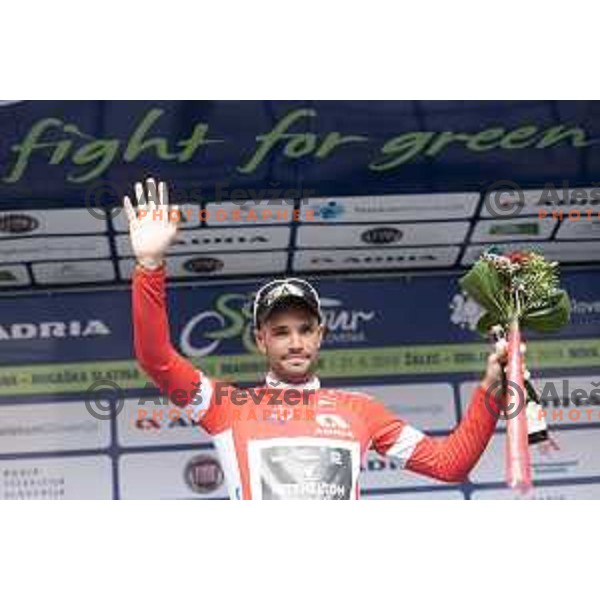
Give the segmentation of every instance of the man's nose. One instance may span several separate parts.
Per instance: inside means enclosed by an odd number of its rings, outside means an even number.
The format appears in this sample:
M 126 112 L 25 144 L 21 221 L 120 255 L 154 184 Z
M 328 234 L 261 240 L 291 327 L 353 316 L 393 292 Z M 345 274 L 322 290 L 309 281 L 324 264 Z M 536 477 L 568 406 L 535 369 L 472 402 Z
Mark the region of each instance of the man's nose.
M 290 336 L 289 342 L 290 350 L 292 350 L 301 351 L 303 348 L 302 339 L 299 333 L 297 332 L 292 332 Z

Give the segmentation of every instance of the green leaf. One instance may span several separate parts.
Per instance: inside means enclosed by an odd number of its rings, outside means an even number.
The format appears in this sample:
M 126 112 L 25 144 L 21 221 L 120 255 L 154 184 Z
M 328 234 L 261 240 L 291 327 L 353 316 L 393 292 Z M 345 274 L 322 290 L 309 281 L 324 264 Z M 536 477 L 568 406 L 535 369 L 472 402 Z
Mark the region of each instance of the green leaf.
M 569 322 L 570 316 L 570 301 L 567 293 L 563 290 L 557 290 L 551 297 L 545 306 L 526 312 L 521 319 L 522 328 L 528 328 L 541 333 L 554 331 L 564 326 Z
M 506 324 L 498 321 L 492 313 L 486 312 L 480 317 L 476 327 L 478 332 L 486 338 L 489 334 L 490 330 L 493 326 L 498 325 L 506 326 Z
M 491 314 L 495 322 L 507 322 L 510 318 L 510 306 L 506 301 L 504 297 L 505 291 L 497 271 L 484 260 L 478 260 L 473 266 L 459 281 L 461 288 L 483 308 Z

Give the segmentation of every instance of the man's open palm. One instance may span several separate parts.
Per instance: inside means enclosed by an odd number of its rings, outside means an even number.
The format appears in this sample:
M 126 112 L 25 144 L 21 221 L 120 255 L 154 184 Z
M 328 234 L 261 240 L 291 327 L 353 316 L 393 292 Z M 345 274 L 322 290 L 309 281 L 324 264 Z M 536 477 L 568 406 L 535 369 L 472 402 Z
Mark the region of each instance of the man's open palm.
M 169 207 L 168 189 L 166 183 L 162 182 L 156 183 L 154 179 L 148 178 L 145 186 L 139 182 L 135 184 L 135 193 L 138 207 L 134 208 L 129 197 L 125 196 L 124 205 L 129 222 L 130 238 L 133 251 L 138 261 L 144 266 L 155 267 L 159 265 L 176 235 L 177 231 L 178 220 L 175 216 L 179 210 L 177 206 Z

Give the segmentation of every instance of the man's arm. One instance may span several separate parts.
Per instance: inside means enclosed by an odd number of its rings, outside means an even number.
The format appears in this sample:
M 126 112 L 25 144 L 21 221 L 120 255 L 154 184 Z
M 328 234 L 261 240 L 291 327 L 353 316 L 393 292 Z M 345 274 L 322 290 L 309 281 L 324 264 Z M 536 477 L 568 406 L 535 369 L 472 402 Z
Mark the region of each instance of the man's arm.
M 404 468 L 445 482 L 461 482 L 467 479 L 468 475 L 480 458 L 495 430 L 498 412 L 487 406 L 485 398 L 486 390 L 481 384 L 474 392 L 467 412 L 456 429 L 445 438 L 436 438 L 426 435 L 406 424 L 397 440 L 384 451 L 385 456 L 395 456 L 404 461 Z
M 193 366 L 191 362 L 179 354 L 173 346 L 170 339 L 165 287 L 166 271 L 164 266 L 151 270 L 138 265 L 133 276 L 132 291 L 132 305 L 134 344 L 135 354 L 140 366 L 156 384 L 164 395 L 180 408 L 191 403 L 199 391 L 204 401 L 197 400 L 206 408 L 212 394 L 212 384 L 209 378 L 202 375 L 200 371 Z
M 483 453 L 495 429 L 500 409 L 495 393 L 487 394 L 488 390 L 496 389 L 506 358 L 506 342 L 497 342 L 495 351 L 488 359 L 486 375 L 474 392 L 468 409 L 457 428 L 445 438 L 436 438 L 426 435 L 388 413 L 387 422 L 384 415 L 380 414 L 376 433 L 373 439 L 374 446 L 379 453 L 399 459 L 405 468 L 414 472 L 447 482 L 460 482 L 464 481 Z
M 177 220 L 169 218 L 168 192 L 165 184 L 161 183 L 158 188 L 154 180 L 148 179 L 145 190 L 141 183 L 136 184 L 137 212 L 127 196 L 124 202 L 130 225 L 130 238 L 137 262 L 132 280 L 132 308 L 135 355 L 141 367 L 156 384 L 164 395 L 177 405 L 183 407 L 195 400 L 194 409 L 199 417 L 199 410 L 207 410 L 212 394 L 212 382 L 205 377 L 186 359 L 175 350 L 170 339 L 165 287 L 166 271 L 164 264 L 164 256 L 177 231 Z M 172 207 L 171 212 L 178 208 Z

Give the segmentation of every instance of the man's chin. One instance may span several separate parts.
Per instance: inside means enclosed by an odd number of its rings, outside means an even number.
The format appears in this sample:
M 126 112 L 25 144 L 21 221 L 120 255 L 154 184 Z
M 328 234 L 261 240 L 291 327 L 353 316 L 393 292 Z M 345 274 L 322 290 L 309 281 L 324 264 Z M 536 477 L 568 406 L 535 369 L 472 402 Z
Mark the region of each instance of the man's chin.
M 312 376 L 311 367 L 311 363 L 308 361 L 302 361 L 301 363 L 293 364 L 287 363 L 281 366 L 281 374 L 282 378 L 291 382 L 296 382 L 303 381 L 310 378 Z

